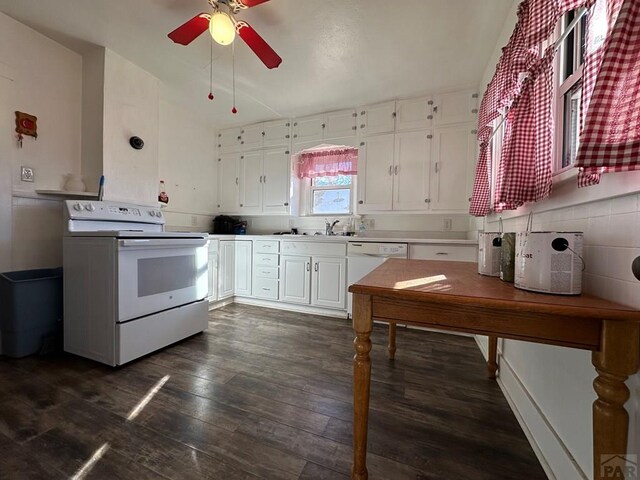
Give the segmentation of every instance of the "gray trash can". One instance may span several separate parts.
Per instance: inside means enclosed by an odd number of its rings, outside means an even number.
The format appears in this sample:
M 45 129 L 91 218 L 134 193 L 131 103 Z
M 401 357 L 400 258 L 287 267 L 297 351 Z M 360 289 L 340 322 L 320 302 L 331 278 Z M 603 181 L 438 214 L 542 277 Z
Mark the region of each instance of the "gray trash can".
M 2 354 L 16 358 L 57 349 L 61 339 L 63 306 L 62 268 L 56 268 L 0 273 L 0 328 L 2 347 Z

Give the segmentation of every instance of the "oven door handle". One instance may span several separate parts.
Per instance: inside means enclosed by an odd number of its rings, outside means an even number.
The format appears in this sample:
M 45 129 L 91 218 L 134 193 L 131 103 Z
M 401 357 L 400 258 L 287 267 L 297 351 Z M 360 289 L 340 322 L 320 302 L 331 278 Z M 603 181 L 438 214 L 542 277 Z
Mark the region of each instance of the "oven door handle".
M 148 248 L 152 247 L 161 248 L 192 247 L 202 247 L 208 244 L 208 239 L 200 238 L 182 238 L 180 239 L 133 239 L 119 240 L 119 247 L 126 248 Z

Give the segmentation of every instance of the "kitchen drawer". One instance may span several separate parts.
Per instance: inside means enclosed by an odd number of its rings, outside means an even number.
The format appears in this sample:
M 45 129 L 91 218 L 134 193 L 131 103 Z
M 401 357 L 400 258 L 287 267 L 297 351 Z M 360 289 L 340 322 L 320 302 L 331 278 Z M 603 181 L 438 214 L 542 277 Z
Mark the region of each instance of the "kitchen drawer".
M 256 252 L 254 255 L 254 267 L 264 266 L 269 267 L 277 267 L 279 264 L 279 254 L 261 254 Z
M 451 261 L 477 262 L 477 245 L 462 245 L 440 244 L 409 244 L 409 259 L 438 260 Z
M 279 267 L 254 267 L 254 276 L 257 278 L 279 279 Z
M 346 256 L 346 243 L 341 243 L 307 242 L 308 241 L 294 242 L 283 241 L 282 244 L 282 253 L 289 255 L 302 255 L 309 256 L 313 255 L 330 256 Z
M 279 241 L 275 240 L 254 240 L 254 252 L 259 253 L 279 253 Z
M 277 279 L 263 278 L 255 278 L 253 285 L 253 297 L 271 300 L 278 300 L 279 285 L 279 281 Z

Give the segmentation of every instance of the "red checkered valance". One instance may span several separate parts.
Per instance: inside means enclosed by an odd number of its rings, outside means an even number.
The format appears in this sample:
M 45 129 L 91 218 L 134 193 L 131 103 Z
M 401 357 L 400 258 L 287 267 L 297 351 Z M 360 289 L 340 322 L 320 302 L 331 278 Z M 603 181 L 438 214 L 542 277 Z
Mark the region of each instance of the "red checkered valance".
M 575 166 L 582 169 L 579 178 L 579 187 L 599 183 L 601 173 L 608 171 L 627 171 L 640 169 L 640 0 L 598 0 L 591 4 L 589 22 L 595 22 L 599 15 L 606 15 L 608 29 L 604 42 L 592 37 L 596 34 L 602 36 L 602 32 L 594 32 L 588 27 L 587 50 L 583 74 L 583 127 Z

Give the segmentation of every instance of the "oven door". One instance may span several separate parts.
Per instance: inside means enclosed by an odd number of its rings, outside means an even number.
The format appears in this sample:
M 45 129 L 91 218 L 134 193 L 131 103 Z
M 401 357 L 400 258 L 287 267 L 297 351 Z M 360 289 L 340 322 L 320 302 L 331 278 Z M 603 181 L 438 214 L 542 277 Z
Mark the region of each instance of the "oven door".
M 118 302 L 118 321 L 121 322 L 141 317 L 204 299 L 208 290 L 208 239 L 196 238 L 175 238 L 171 239 L 118 239 L 118 269 L 117 280 Z

